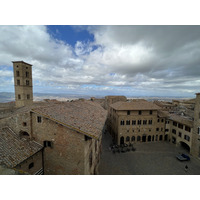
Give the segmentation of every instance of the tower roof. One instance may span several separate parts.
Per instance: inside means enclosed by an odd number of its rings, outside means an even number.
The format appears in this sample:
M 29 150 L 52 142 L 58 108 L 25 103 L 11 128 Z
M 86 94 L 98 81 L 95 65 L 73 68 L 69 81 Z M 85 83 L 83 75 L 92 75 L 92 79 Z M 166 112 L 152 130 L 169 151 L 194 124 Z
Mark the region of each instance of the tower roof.
M 12 61 L 12 63 L 22 63 L 32 66 L 32 65 L 23 61 Z

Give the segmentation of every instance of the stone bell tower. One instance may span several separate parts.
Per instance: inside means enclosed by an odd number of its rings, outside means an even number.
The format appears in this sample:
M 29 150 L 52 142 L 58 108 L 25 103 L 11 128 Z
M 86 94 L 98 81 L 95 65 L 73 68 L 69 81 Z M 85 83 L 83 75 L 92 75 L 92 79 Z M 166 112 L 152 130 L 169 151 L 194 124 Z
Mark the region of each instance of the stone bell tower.
M 194 125 L 192 139 L 191 154 L 199 158 L 200 158 L 200 93 L 196 93 L 195 105 L 194 116 Z
M 24 62 L 22 61 L 13 61 L 14 82 L 15 90 L 15 101 L 16 107 L 20 107 L 32 104 L 33 103 L 33 99 L 32 80 L 32 65 Z

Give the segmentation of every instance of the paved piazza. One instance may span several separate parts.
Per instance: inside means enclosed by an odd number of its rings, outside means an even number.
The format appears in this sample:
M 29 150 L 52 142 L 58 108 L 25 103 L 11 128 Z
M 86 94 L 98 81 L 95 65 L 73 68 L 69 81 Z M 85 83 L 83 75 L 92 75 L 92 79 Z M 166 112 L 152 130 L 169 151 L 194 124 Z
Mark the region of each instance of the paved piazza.
M 136 144 L 134 146 L 137 150 L 124 153 L 113 153 L 109 150 L 109 146 L 112 142 L 111 136 L 107 133 L 103 135 L 102 148 L 102 154 L 99 169 L 99 174 L 102 175 L 200 175 L 200 160 L 196 159 L 190 155 L 191 160 L 182 162 L 176 159 L 176 155 L 179 153 L 186 153 L 188 154 L 186 150 L 181 147 L 176 147 L 176 145 L 165 142 L 157 142 L 153 143 L 153 142 L 148 143 L 148 142 Z M 188 167 L 188 172 L 185 171 L 185 165 L 189 166 Z

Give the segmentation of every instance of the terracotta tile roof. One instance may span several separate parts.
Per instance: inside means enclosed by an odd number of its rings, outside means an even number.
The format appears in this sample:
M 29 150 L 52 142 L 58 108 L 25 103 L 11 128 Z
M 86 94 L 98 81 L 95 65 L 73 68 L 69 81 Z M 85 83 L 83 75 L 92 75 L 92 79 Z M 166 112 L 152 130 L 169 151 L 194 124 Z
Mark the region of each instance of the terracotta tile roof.
M 170 114 L 169 117 L 169 119 L 177 122 L 188 126 L 191 127 L 193 127 L 193 121 L 190 119 L 186 118 L 186 117 L 174 114 Z
M 158 112 L 158 116 L 161 117 L 168 117 L 170 115 L 168 111 L 165 111 L 161 110 L 163 111 L 159 110 Z
M 7 166 L 8 168 L 12 168 L 19 164 L 34 154 L 39 151 L 44 147 L 34 141 L 24 139 L 20 139 L 19 136 L 14 133 L 10 128 L 7 127 L 5 128 L 0 129 L 0 164 L 3 165 Z
M 157 110 L 161 109 L 160 107 L 156 105 L 151 102 L 149 102 L 145 100 L 133 100 L 130 102 L 124 102 L 120 101 L 113 104 L 110 106 L 116 110 Z
M 100 135 L 102 132 L 107 116 L 107 111 L 102 108 L 99 104 L 91 101 L 76 101 L 72 102 L 68 102 L 57 104 L 50 106 L 33 109 L 32 108 L 32 112 L 34 112 L 59 123 L 67 127 L 82 133 L 89 136 L 97 139 Z

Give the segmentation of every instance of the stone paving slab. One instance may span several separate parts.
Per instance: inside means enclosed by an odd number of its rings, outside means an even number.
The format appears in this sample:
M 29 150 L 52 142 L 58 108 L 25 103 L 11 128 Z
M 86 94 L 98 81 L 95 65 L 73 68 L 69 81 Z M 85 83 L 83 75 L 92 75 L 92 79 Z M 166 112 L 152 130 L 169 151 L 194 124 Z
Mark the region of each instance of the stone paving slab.
M 176 155 L 179 153 L 186 153 L 188 154 L 187 150 L 180 147 L 176 147 L 176 145 L 165 142 L 136 143 L 134 146 L 137 150 L 124 153 L 117 153 L 113 154 L 109 149 L 109 145 L 112 143 L 111 136 L 107 133 L 103 135 L 102 148 L 102 154 L 99 169 L 99 174 L 102 175 L 200 175 L 200 160 L 195 158 L 190 155 L 191 160 L 182 162 L 176 159 Z M 185 165 L 189 166 L 188 167 L 188 172 L 185 171 Z

